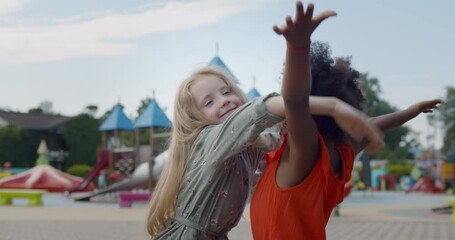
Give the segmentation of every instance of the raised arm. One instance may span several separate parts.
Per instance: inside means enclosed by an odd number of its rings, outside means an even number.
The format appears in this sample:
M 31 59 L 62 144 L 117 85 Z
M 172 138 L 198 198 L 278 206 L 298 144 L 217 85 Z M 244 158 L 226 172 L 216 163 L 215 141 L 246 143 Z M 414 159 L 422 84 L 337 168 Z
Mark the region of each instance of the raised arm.
M 317 127 L 310 113 L 310 102 L 309 97 L 311 90 L 311 79 L 310 56 L 311 35 L 320 23 L 329 17 L 337 15 L 331 11 L 324 12 L 313 18 L 313 5 L 310 3 L 304 13 L 302 2 L 297 2 L 295 20 L 288 16 L 285 25 L 281 27 L 274 26 L 274 31 L 278 34 L 284 36 L 287 42 L 287 48 L 283 82 L 282 85 L 282 94 L 284 102 L 288 131 L 289 158 L 282 158 L 277 174 L 277 184 L 281 187 L 289 187 L 294 186 L 302 181 L 310 172 L 319 157 L 319 141 L 317 135 Z

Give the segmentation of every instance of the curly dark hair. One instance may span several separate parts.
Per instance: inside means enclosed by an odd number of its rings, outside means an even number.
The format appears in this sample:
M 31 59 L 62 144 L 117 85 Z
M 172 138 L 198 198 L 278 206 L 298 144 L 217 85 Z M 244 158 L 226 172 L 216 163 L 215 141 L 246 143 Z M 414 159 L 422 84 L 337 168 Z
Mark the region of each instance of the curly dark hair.
M 317 42 L 312 43 L 310 55 L 311 57 L 312 84 L 311 95 L 316 96 L 330 96 L 335 97 L 347 103 L 357 109 L 362 110 L 365 104 L 365 99 L 359 88 L 357 80 L 359 77 L 359 72 L 351 67 L 351 57 L 343 57 L 332 59 L 330 47 L 327 43 L 317 41 Z M 338 127 L 333 118 L 322 116 L 313 116 L 314 119 L 318 127 L 318 130 L 323 137 L 333 140 L 336 143 L 341 143 L 345 138 L 346 134 Z

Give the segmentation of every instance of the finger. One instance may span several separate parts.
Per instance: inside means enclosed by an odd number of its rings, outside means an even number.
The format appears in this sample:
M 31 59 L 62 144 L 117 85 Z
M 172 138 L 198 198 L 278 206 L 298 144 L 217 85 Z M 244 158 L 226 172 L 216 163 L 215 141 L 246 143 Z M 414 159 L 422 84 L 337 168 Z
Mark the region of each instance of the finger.
M 278 26 L 274 25 L 273 28 L 274 32 L 278 34 L 278 35 L 282 35 L 283 33 L 283 32 Z
M 337 16 L 337 13 L 333 11 L 326 11 L 318 15 L 314 18 L 313 19 L 314 24 L 314 28 L 317 28 L 321 22 L 330 17 L 331 17 Z
M 444 102 L 442 99 L 435 99 L 431 102 L 434 102 L 436 104 L 440 104 Z
M 443 100 L 441 99 L 433 99 L 435 100 L 430 100 L 423 103 L 430 105 L 428 106 L 437 106 L 439 104 L 443 103 Z
M 286 23 L 288 27 L 289 28 L 293 28 L 294 24 L 292 18 L 289 16 L 287 16 L 286 19 Z
M 433 105 L 427 108 L 428 109 L 433 109 L 431 110 L 436 109 L 440 106 L 436 105 Z
M 311 22 L 312 17 L 313 19 L 314 5 L 311 3 L 307 5 L 307 7 L 306 11 L 304 15 L 304 22 L 309 22 L 307 23 Z
M 296 4 L 296 17 L 295 15 L 296 22 L 298 22 L 302 19 L 304 15 L 303 6 L 302 2 L 298 1 Z

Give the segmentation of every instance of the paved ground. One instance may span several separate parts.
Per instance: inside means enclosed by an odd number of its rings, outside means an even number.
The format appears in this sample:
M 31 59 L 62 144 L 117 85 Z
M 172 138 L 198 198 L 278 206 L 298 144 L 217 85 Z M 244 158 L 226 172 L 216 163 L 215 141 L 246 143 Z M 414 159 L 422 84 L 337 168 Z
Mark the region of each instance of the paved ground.
M 19 200 L 15 201 L 13 206 L 0 206 L 0 240 L 58 240 L 62 239 L 73 240 L 97 239 L 124 240 L 146 239 L 145 224 L 146 204 L 135 204 L 132 208 L 120 209 L 116 203 L 102 202 L 75 202 L 58 194 L 46 194 L 43 207 L 27 207 L 25 201 Z M 341 207 L 341 217 L 332 217 L 327 227 L 328 239 L 346 240 L 405 239 L 422 240 L 420 239 L 451 240 L 455 239 L 455 224 L 451 223 L 451 216 L 447 214 L 434 214 L 430 208 L 448 204 L 447 199 L 455 196 L 414 194 L 406 195 L 402 193 L 375 192 L 371 195 L 358 192 L 354 192 L 345 201 Z M 252 240 L 249 223 L 249 213 L 245 211 L 244 216 L 237 227 L 229 234 L 230 239 L 247 240 Z

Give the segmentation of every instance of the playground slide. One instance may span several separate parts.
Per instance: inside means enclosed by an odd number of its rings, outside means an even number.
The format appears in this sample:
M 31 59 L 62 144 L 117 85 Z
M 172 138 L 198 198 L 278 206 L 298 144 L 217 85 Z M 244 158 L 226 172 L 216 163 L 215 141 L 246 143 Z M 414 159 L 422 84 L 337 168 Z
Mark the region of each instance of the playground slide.
M 404 192 L 407 193 L 419 191 L 422 191 L 428 193 L 432 193 L 436 192 L 436 190 L 434 184 L 434 180 L 428 177 L 420 177 L 413 186 Z
M 70 193 L 83 191 L 99 174 L 99 172 L 107 167 L 109 163 L 109 152 L 107 151 L 100 151 L 99 154 L 100 154 L 99 159 L 101 159 L 93 168 L 83 180 L 80 184 L 80 185 L 73 189 L 69 191 Z
M 73 199 L 76 201 L 90 201 L 90 198 L 107 193 L 114 191 L 123 190 L 128 190 L 134 188 L 134 187 L 147 184 L 148 179 L 147 174 L 145 177 L 133 178 L 134 177 L 124 179 L 119 182 L 113 184 L 106 187 L 95 193 Z
M 451 205 L 446 205 L 444 206 L 436 207 L 432 208 L 432 211 L 436 213 L 447 214 L 452 214 L 453 210 Z
M 138 186 L 145 185 L 148 183 L 149 168 L 149 164 L 146 162 L 139 165 L 135 170 L 131 176 L 117 183 L 108 186 L 95 193 L 94 193 L 81 197 L 74 199 L 77 201 L 89 201 L 91 197 L 100 195 L 114 191 L 123 190 L 128 190 Z M 153 173 L 154 177 L 158 178 L 164 166 L 167 161 L 169 153 L 166 151 L 158 155 L 155 159 L 155 164 L 153 169 Z

